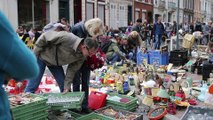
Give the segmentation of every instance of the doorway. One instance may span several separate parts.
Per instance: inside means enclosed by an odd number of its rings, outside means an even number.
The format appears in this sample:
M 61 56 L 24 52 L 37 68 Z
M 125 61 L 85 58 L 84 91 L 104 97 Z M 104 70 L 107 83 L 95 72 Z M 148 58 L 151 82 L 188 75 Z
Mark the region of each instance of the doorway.
M 81 7 L 82 3 L 82 0 L 74 0 L 74 24 L 77 23 L 82 20 L 82 13 L 81 15 L 82 11 L 82 5 Z

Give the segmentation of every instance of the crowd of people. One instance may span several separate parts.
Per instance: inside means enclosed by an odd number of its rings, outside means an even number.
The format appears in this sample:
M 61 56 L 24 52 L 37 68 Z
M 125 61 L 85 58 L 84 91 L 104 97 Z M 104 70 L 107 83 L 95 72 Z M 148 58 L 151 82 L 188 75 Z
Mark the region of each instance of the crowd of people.
M 82 106 L 82 112 L 89 113 L 88 105 L 89 83 L 91 70 L 93 70 L 101 67 L 105 64 L 114 64 L 118 62 L 122 63 L 126 61 L 136 61 L 138 50 L 147 51 L 150 47 L 154 49 L 160 49 L 162 41 L 177 34 L 177 24 L 174 20 L 173 24 L 167 23 L 163 23 L 160 15 L 154 24 L 149 23 L 145 20 L 137 19 L 135 24 L 130 24 L 127 28 L 125 32 L 118 30 L 113 30 L 104 25 L 103 21 L 97 17 L 86 21 L 82 21 L 72 26 L 69 25 L 68 20 L 63 18 L 56 22 L 47 24 L 42 31 L 38 31 L 38 29 L 34 29 L 26 30 L 25 27 L 21 26 L 16 30 L 16 33 L 19 37 L 29 48 L 33 50 L 37 63 L 39 71 L 38 75 L 34 78 L 30 78 L 26 87 L 25 92 L 35 93 L 40 83 L 46 67 L 48 68 L 56 80 L 59 86 L 61 92 L 66 93 L 72 91 L 85 91 L 85 97 Z M 185 32 L 191 34 L 196 31 L 202 32 L 203 36 L 202 44 L 206 44 L 212 39 L 213 31 L 213 25 L 211 21 L 206 25 L 197 21 L 195 24 L 191 24 L 185 23 L 178 26 Z M 66 72 L 64 72 L 63 65 L 68 65 Z M 72 89 L 70 88 L 72 83 Z M 80 90 L 80 84 L 82 85 Z
M 129 60 L 137 62 L 137 54 L 138 50 L 146 51 L 150 47 L 154 49 L 160 49 L 162 42 L 171 37 L 177 35 L 177 24 L 174 20 L 173 24 L 167 23 L 163 23 L 160 16 L 159 16 L 156 23 L 152 24 L 147 23 L 147 21 L 142 21 L 142 19 L 137 19 L 135 24 L 128 26 L 125 32 L 118 30 L 113 30 L 104 25 L 102 21 L 98 18 L 91 19 L 86 21 L 82 21 L 71 27 L 68 22 L 64 17 L 55 23 L 49 23 L 43 28 L 42 33 L 38 32 L 36 29 L 32 29 L 28 32 L 21 27 L 18 28 L 17 33 L 24 43 L 28 45 L 29 41 L 34 44 L 34 52 L 37 57 L 37 62 L 39 66 L 40 70 L 39 76 L 37 78 L 29 80 L 28 84 L 24 92 L 30 92 L 34 93 L 38 87 L 44 72 L 46 65 L 51 72 L 58 83 L 60 88 L 60 91 L 65 93 L 70 91 L 71 82 L 73 85 L 72 91 L 80 91 L 80 84 L 82 84 L 82 91 L 85 91 L 85 98 L 83 102 L 82 109 L 83 112 L 88 112 L 88 93 L 89 87 L 90 71 L 102 67 L 106 63 L 111 65 L 117 62 L 122 63 Z M 191 34 L 195 31 L 201 31 L 204 35 L 204 40 L 209 41 L 213 30 L 212 24 L 210 21 L 207 26 L 197 21 L 195 25 L 185 23 L 179 26 L 185 33 L 189 33 Z M 62 66 L 64 65 L 68 65 L 65 75 Z M 206 42 L 201 42 L 204 44 Z

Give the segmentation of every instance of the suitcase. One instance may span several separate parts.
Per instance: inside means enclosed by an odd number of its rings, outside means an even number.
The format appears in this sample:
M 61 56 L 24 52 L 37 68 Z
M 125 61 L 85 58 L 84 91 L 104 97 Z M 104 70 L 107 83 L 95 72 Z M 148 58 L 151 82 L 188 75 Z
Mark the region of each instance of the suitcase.
M 170 52 L 170 59 L 174 59 L 183 60 L 188 59 L 188 51 L 186 50 L 174 50 Z
M 182 59 L 184 60 L 180 59 L 182 60 L 178 59 L 171 59 L 170 58 L 169 63 L 171 63 L 175 66 L 181 66 L 185 65 L 188 61 L 187 59 Z

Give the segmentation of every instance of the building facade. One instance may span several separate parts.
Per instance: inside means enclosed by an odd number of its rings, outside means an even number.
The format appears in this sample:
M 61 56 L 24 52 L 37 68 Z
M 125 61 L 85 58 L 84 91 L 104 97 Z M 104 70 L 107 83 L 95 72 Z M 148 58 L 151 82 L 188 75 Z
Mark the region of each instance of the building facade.
M 213 21 L 213 2 L 212 0 L 211 7 L 211 12 L 212 10 L 211 15 L 211 21 Z
M 167 14 L 168 22 L 170 22 L 170 23 L 174 21 L 177 21 L 177 10 L 176 12 L 177 8 L 177 0 L 168 0 L 167 5 L 166 3 L 167 7 Z
M 161 15 L 163 22 L 170 22 L 177 21 L 177 18 L 179 18 L 180 23 L 188 22 L 193 22 L 197 20 L 208 23 L 207 22 L 213 19 L 213 0 L 180 0 L 179 13 L 179 17 L 177 14 L 177 10 L 178 0 L 0 0 L 0 9 L 9 19 L 14 29 L 21 25 L 29 27 L 42 28 L 46 24 L 50 22 L 56 22 L 60 18 L 64 17 L 68 19 L 71 25 L 83 20 L 84 21 L 93 18 L 98 17 L 103 20 L 104 24 L 112 28 L 116 29 L 120 27 L 126 27 L 129 23 L 133 22 L 134 23 L 138 18 L 142 18 L 143 22 L 146 18 L 146 20 L 151 23 L 156 21 L 158 16 Z
M 201 0 L 194 0 L 194 21 L 200 21 L 201 19 Z
M 177 21 L 177 0 L 154 0 L 154 20 L 156 21 L 158 16 L 160 16 L 158 15 L 162 16 L 162 21 L 165 22 L 170 22 L 170 23 L 174 21 Z
M 190 23 L 193 22 L 194 14 L 194 0 L 184 0 L 183 5 L 184 8 L 183 19 L 184 24 L 186 21 L 186 23 Z
M 149 23 L 153 22 L 153 13 L 154 15 L 153 10 L 154 8 L 153 4 L 153 0 L 134 0 L 134 18 L 135 22 L 138 18 L 141 18 L 144 22 L 144 20 L 148 20 L 146 21 Z
M 179 23 L 183 23 L 184 21 L 184 1 L 186 0 L 180 0 L 179 7 L 179 16 L 176 17 L 179 17 Z M 177 4 L 178 4 L 178 3 L 177 2 Z
M 213 4 L 212 0 L 201 0 L 201 22 L 205 22 L 206 23 L 211 20 L 212 14 L 212 2 Z
M 154 17 L 154 21 L 155 23 L 157 21 L 157 17 L 160 16 L 162 16 L 162 20 L 163 22 L 167 22 L 167 17 L 166 13 L 167 15 L 166 1 L 167 0 L 154 0 L 154 14 L 153 19 Z
M 19 25 L 25 26 L 28 28 L 32 27 L 35 28 L 41 28 L 46 24 L 50 22 L 55 22 L 59 20 L 59 18 L 60 18 L 64 17 L 68 19 L 70 23 L 72 23 L 74 19 L 74 14 L 73 16 L 74 11 L 73 4 L 73 0 L 14 0 L 10 1 L 6 0 L 1 0 L 0 3 L 0 10 L 7 16 L 11 23 L 15 30 L 16 29 L 17 29 Z
M 82 20 L 87 20 L 98 17 L 99 18 L 105 23 L 105 0 L 86 0 L 86 2 L 83 0 L 81 1 L 83 1 L 82 4 L 83 2 L 82 7 L 83 7 L 82 10 L 83 8 L 82 15 Z M 76 13 L 76 14 L 80 14 L 78 13 L 80 12 Z
M 129 24 L 133 19 L 132 10 L 133 12 L 133 4 L 132 0 L 106 0 L 106 5 L 105 9 L 106 17 L 106 24 L 109 28 L 118 29 L 120 27 L 124 27 L 128 26 L 128 22 Z

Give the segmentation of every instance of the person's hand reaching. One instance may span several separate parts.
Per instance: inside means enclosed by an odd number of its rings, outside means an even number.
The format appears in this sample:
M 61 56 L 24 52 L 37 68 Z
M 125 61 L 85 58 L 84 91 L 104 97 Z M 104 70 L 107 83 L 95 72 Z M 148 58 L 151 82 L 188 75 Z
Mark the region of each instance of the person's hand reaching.
M 72 91 L 71 90 L 70 88 L 65 88 L 63 92 L 63 94 L 65 94 Z

